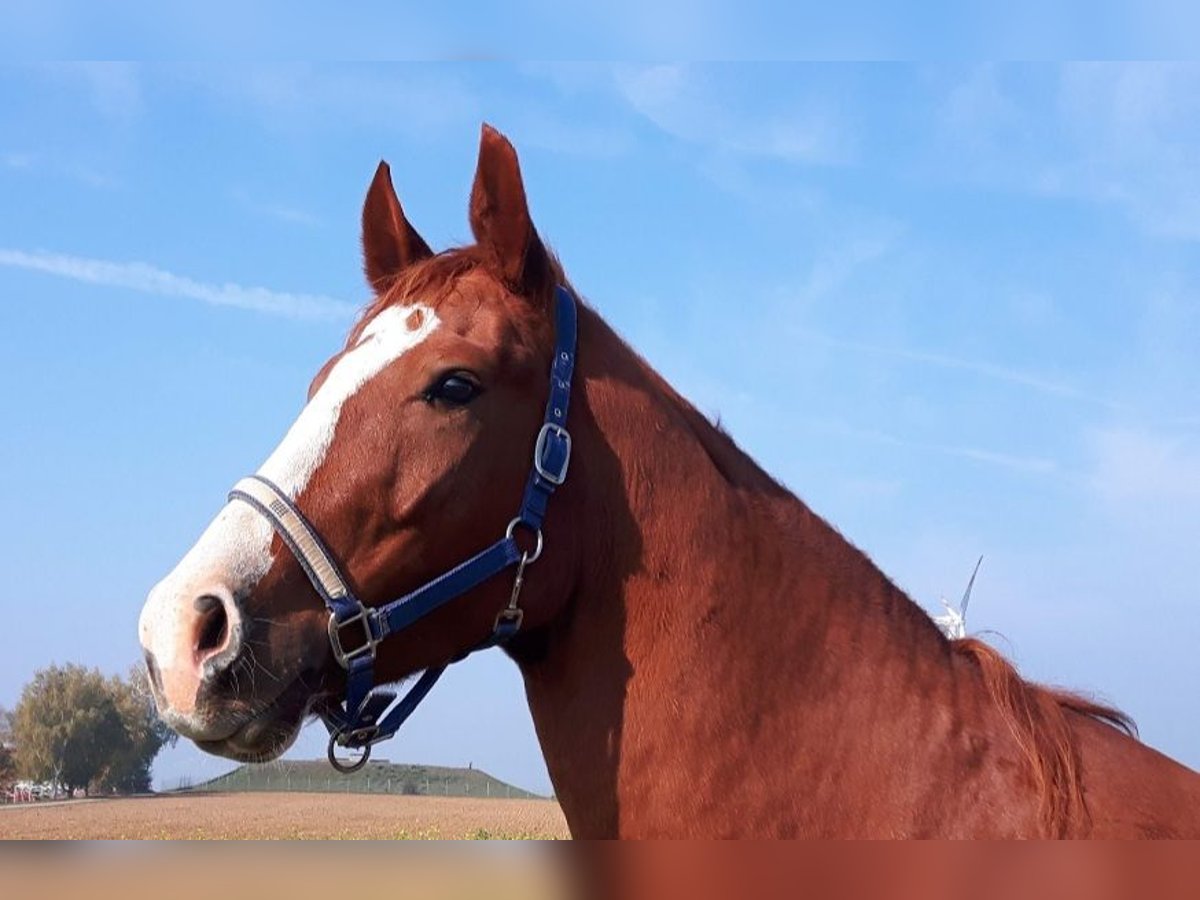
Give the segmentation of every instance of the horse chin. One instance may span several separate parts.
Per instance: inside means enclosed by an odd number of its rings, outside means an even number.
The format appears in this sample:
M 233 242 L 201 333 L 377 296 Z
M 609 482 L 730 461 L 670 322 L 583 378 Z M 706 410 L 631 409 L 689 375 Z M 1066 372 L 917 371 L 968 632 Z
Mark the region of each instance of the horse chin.
M 222 740 L 212 741 L 196 740 L 196 745 L 205 752 L 245 763 L 263 763 L 276 759 L 293 744 L 300 730 L 300 721 L 290 725 L 277 721 L 265 721 L 261 718 L 249 722 L 232 735 Z
M 241 724 L 228 736 L 214 740 L 194 740 L 195 744 L 206 752 L 245 763 L 259 763 L 272 761 L 280 756 L 295 742 L 313 701 L 300 690 L 301 684 L 296 682 L 264 710 Z

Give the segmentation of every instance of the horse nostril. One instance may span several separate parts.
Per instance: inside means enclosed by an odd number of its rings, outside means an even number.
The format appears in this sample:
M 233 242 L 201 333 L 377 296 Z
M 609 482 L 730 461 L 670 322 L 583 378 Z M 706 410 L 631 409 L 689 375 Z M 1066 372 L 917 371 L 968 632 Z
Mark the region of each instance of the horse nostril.
M 200 657 L 207 657 L 213 655 L 223 649 L 227 642 L 229 633 L 229 622 L 224 603 L 217 597 L 210 595 L 204 595 L 196 599 L 194 607 L 200 617 L 195 652 Z

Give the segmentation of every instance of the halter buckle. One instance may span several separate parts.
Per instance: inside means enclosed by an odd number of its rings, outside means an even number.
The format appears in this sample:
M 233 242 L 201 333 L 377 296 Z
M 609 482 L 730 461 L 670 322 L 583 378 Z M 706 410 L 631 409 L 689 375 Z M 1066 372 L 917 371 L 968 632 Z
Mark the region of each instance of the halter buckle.
M 565 481 L 570 461 L 572 444 L 570 434 L 563 426 L 548 422 L 540 429 L 535 446 L 533 463 L 537 474 L 555 486 L 562 485 Z M 556 445 L 561 451 L 561 459 L 555 467 L 548 467 L 546 459 L 548 447 L 552 451 Z
M 523 620 L 524 611 L 520 608 L 512 608 L 506 607 L 497 614 L 494 621 L 493 633 L 500 635 L 508 635 L 519 631 Z
M 339 620 L 331 614 L 328 621 L 328 631 L 331 647 L 336 660 L 343 668 L 348 670 L 352 661 L 364 656 L 374 663 L 378 641 L 374 636 L 369 615 L 369 610 L 359 601 L 357 612 L 347 618 Z M 341 639 L 342 629 L 356 623 L 361 623 L 365 642 L 358 646 L 346 651 Z

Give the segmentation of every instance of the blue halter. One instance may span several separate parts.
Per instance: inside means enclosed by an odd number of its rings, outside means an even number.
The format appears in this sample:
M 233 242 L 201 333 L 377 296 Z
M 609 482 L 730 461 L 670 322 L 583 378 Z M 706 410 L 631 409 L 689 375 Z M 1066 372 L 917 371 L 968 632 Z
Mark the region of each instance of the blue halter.
M 577 311 L 573 294 L 560 284 L 555 291 L 555 347 L 545 419 L 534 445 L 533 464 L 519 510 L 501 539 L 469 559 L 400 598 L 378 607 L 368 607 L 352 595 L 318 533 L 278 487 L 258 474 L 242 481 L 228 496 L 246 502 L 263 514 L 293 553 L 330 612 L 328 631 L 333 655 L 348 674 L 344 699 L 339 705 L 320 714 L 330 734 L 327 758 L 338 771 L 353 772 L 367 763 L 373 745 L 393 736 L 427 695 L 449 665 L 474 652 L 503 643 L 519 631 L 524 614 L 518 603 L 526 566 L 536 561 L 543 551 L 542 525 L 550 495 L 565 481 L 571 454 L 571 440 L 566 424 L 576 349 Z M 399 700 L 395 691 L 376 689 L 374 670 L 377 645 L 515 564 L 517 568 L 509 603 L 496 616 L 491 634 L 447 663 L 427 668 Z M 523 527 L 536 542 L 533 551 L 522 551 L 514 534 Z M 334 755 L 337 746 L 363 752 L 352 764 L 344 763 Z

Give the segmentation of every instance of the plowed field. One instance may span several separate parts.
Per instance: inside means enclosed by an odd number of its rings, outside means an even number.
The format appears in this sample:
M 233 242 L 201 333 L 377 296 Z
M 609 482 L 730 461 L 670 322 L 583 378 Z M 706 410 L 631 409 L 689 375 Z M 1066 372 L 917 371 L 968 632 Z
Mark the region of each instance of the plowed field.
M 0 838 L 85 839 L 349 839 L 568 838 L 565 818 L 553 801 L 537 800 L 474 799 L 357 794 L 233 793 L 229 794 L 191 794 L 82 801 L 0 808 Z

